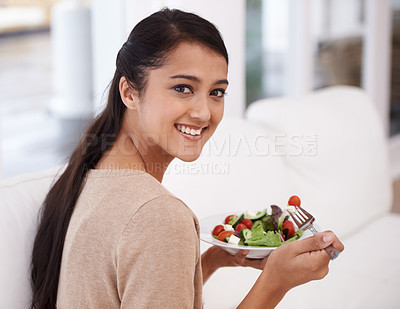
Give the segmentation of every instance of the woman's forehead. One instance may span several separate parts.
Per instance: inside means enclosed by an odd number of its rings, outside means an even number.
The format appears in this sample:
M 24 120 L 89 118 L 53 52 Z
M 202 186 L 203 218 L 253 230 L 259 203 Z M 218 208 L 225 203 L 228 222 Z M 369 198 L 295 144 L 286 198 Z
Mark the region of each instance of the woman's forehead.
M 164 64 L 158 69 L 165 74 L 172 76 L 186 75 L 191 76 L 205 75 L 212 76 L 219 79 L 226 79 L 228 67 L 225 59 L 222 55 L 203 45 L 195 43 L 182 42 L 175 49 L 170 52 L 166 58 Z

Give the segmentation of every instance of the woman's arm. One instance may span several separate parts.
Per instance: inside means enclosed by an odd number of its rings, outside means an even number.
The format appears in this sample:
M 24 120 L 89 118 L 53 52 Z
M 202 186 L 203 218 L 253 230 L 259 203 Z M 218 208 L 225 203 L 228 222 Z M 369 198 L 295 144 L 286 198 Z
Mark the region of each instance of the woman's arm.
M 216 261 L 219 259 L 215 257 L 215 250 L 219 249 L 218 248 L 218 247 L 213 246 L 203 253 L 201 257 L 202 272 L 203 280 L 203 285 L 209 278 L 219 267 L 220 266 L 216 265 Z
M 270 254 L 269 257 L 263 260 L 253 260 L 245 259 L 246 252 L 242 252 L 235 256 L 229 256 L 225 262 L 219 260 L 222 256 L 221 252 L 213 247 L 208 250 L 203 254 L 204 258 L 202 262 L 203 270 L 203 282 L 205 282 L 217 268 L 227 266 L 248 266 L 259 268 L 264 263 L 265 265 L 261 274 L 238 308 L 274 308 L 291 288 L 313 280 L 321 279 L 326 276 L 329 270 L 328 266 L 330 259 L 324 248 L 332 244 L 338 251 L 343 251 L 344 247 L 333 232 L 327 231 L 322 233 L 318 233 L 313 236 L 306 239 L 288 243 L 280 247 Z

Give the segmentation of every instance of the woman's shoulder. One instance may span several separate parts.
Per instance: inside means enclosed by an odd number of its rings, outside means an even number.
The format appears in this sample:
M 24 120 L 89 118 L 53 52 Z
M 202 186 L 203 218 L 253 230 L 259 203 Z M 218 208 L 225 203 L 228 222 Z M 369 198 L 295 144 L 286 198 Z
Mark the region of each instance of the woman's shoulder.
M 120 169 L 114 170 L 99 169 L 101 170 L 91 170 L 88 174 L 84 190 L 93 193 L 97 197 L 101 196 L 103 192 L 108 192 L 109 197 L 115 199 L 129 199 L 129 197 L 135 197 L 135 200 L 145 202 L 161 195 L 170 194 L 168 190 L 164 186 L 148 173 L 138 170 Z
M 183 242 L 186 238 L 187 242 L 192 242 L 194 238 L 199 240 L 200 231 L 198 221 L 196 216 L 187 206 L 184 202 L 170 194 L 163 194 L 147 202 L 137 209 L 130 219 L 121 235 L 121 241 L 124 239 L 131 239 L 131 235 L 135 235 L 136 242 L 135 247 L 140 243 L 151 243 L 150 239 L 155 237 L 159 240 L 164 240 L 170 242 L 176 238 Z
M 89 175 L 82 195 L 85 201 L 86 207 L 94 207 L 86 204 L 96 205 L 97 211 L 103 208 L 105 212 L 111 212 L 127 223 L 134 218 L 139 218 L 150 222 L 173 221 L 177 218 L 181 219 L 187 219 L 191 218 L 197 223 L 197 218 L 187 205 L 181 200 L 168 191 L 164 186 L 153 177 L 147 173 L 136 170 L 92 170 Z
M 147 216 L 154 219 L 159 219 L 164 220 L 175 221 L 176 217 L 179 220 L 190 218 L 197 220 L 196 216 L 184 202 L 167 191 L 166 193 L 158 196 L 142 205 L 138 210 L 137 215 L 142 217 Z

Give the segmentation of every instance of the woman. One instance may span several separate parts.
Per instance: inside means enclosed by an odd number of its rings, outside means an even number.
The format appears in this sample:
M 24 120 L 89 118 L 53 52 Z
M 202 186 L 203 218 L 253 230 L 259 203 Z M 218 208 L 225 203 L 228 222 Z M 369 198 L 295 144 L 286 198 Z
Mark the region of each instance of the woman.
M 133 30 L 117 56 L 116 71 L 110 87 L 108 103 L 105 109 L 93 122 L 72 155 L 65 171 L 51 189 L 44 203 L 40 225 L 34 244 L 32 260 L 33 308 L 157 308 L 202 308 L 201 286 L 217 268 L 225 266 L 252 266 L 263 270 L 255 285 L 240 305 L 244 308 L 273 308 L 291 287 L 325 276 L 328 270 L 329 257 L 322 249 L 332 243 L 340 252 L 344 247 L 332 232 L 325 232 L 305 240 L 291 243 L 279 248 L 267 259 L 260 261 L 247 260 L 245 250 L 234 257 L 215 247 L 211 248 L 200 257 L 198 220 L 185 204 L 170 193 L 160 184 L 168 164 L 176 157 L 185 161 L 193 161 L 199 157 L 202 147 L 214 132 L 222 118 L 227 80 L 228 55 L 220 34 L 213 24 L 195 15 L 177 10 L 164 9 L 141 21 Z

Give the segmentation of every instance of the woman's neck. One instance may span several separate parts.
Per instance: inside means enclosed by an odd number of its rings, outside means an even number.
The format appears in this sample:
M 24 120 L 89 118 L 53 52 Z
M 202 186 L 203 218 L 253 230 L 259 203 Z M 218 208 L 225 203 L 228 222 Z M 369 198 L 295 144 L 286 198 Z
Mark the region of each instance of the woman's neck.
M 101 159 L 97 164 L 96 169 L 133 169 L 145 171 L 161 182 L 168 166 L 173 159 L 173 157 L 167 154 L 163 154 L 162 150 L 155 146 L 147 146 L 130 136 L 124 132 L 121 132 L 111 148 Z

